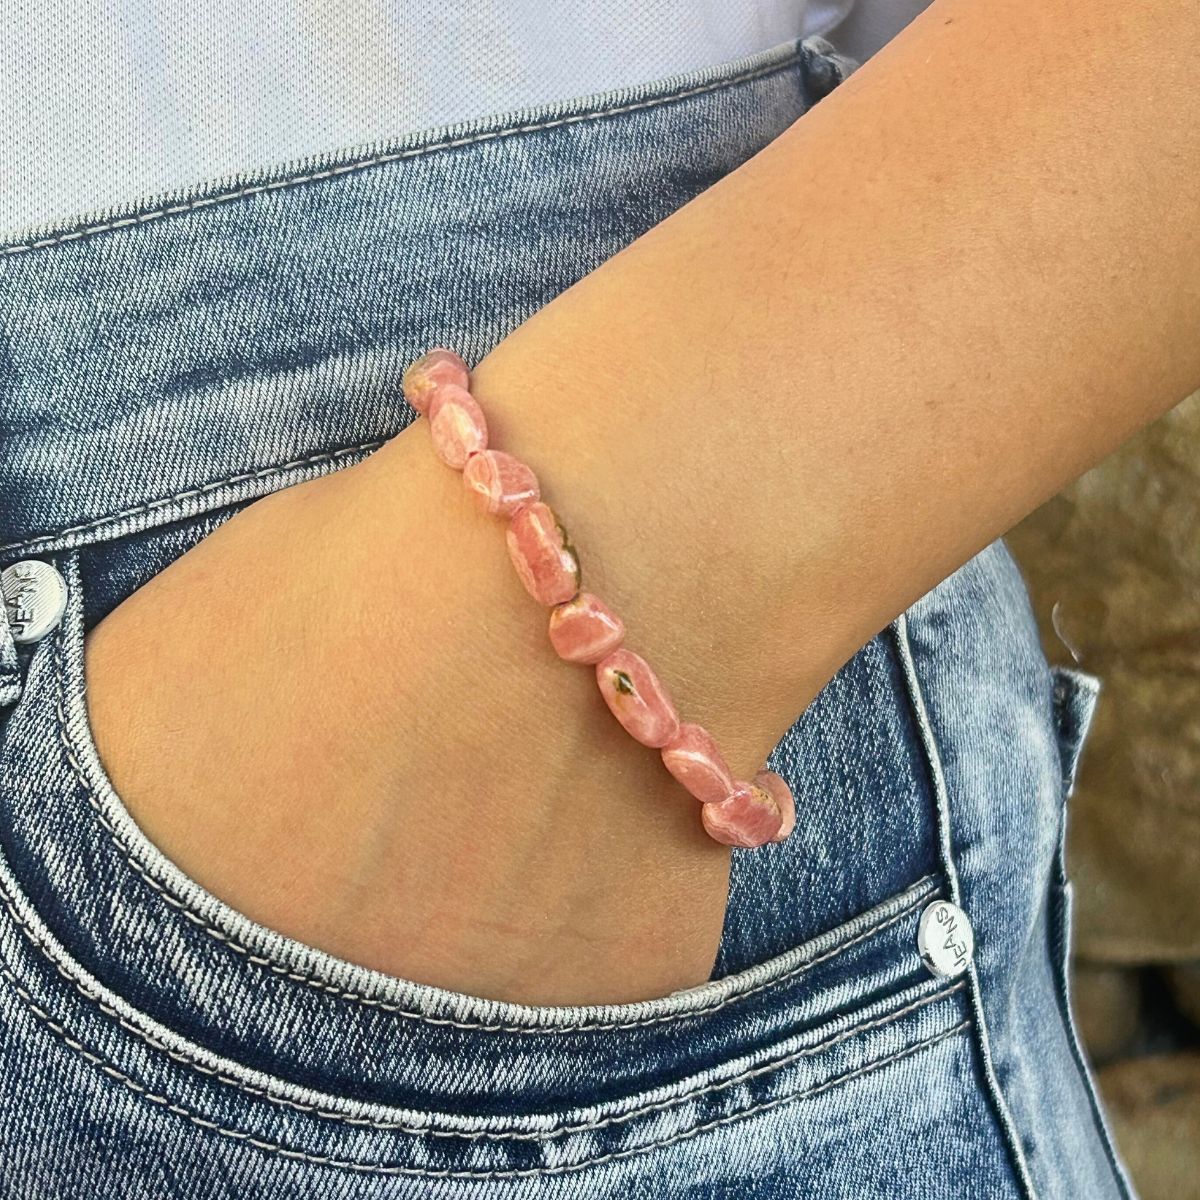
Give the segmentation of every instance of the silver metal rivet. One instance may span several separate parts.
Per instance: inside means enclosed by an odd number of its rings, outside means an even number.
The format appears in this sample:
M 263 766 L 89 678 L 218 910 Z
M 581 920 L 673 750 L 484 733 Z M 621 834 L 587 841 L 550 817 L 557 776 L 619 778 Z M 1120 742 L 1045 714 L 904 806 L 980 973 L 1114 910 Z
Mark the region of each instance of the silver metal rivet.
M 19 644 L 37 643 L 58 626 L 64 613 L 67 599 L 67 588 L 62 576 L 51 564 L 38 560 L 24 560 L 11 565 L 0 572 L 0 594 L 3 598 L 13 641 Z
M 927 906 L 921 914 L 917 932 L 917 946 L 923 962 L 933 975 L 944 978 L 954 978 L 964 973 L 970 964 L 974 951 L 974 934 L 969 920 L 963 910 L 949 901 L 937 900 Z

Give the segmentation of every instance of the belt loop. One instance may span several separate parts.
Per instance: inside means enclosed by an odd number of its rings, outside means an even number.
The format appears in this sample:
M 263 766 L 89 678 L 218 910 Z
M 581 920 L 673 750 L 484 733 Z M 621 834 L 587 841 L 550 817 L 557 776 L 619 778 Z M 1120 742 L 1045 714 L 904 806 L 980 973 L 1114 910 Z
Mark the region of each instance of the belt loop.
M 829 40 L 819 35 L 810 35 L 799 40 L 800 59 L 808 97 L 813 104 L 831 92 L 861 65 L 860 61 L 838 51 Z

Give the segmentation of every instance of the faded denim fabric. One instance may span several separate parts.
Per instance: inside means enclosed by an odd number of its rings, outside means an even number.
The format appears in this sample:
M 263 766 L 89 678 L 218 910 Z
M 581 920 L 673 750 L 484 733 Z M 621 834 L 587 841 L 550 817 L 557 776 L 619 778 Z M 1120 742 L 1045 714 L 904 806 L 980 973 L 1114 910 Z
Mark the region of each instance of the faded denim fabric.
M 803 818 L 788 843 L 735 855 L 729 910 L 715 976 L 706 986 L 640 1004 L 574 1008 L 512 1006 L 418 985 L 348 964 L 254 924 L 188 879 L 143 836 L 112 789 L 88 732 L 82 647 L 86 629 L 240 508 L 270 492 L 358 461 L 414 419 L 397 386 L 403 367 L 431 344 L 454 345 L 473 363 L 542 305 L 777 137 L 854 67 L 817 38 L 668 80 L 462 125 L 98 218 L 0 251 L 0 566 L 38 557 L 62 571 L 70 598 L 62 627 L 32 646 L 0 639 L 0 955 L 0 1194 L 5 1197 L 198 1198 L 707 1198 L 1116 1200 L 1127 1196 L 1071 1025 L 1065 975 L 1071 899 L 1062 864 L 1064 805 L 1097 690 L 1093 679 L 1046 665 L 1019 572 L 999 542 L 965 566 L 855 655 L 781 740 L 769 761 L 794 787 Z M 962 905 L 978 942 L 970 971 L 955 980 L 932 975 L 916 951 L 918 918 L 936 896 Z

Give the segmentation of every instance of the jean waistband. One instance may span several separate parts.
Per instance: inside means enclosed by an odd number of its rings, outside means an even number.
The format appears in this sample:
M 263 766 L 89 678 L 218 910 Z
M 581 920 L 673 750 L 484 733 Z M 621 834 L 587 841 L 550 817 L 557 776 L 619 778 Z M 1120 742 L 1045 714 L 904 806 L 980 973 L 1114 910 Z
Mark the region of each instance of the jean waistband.
M 434 341 L 455 346 L 474 362 L 530 314 L 776 137 L 855 66 L 820 38 L 808 38 L 665 80 L 414 134 L 396 142 L 167 197 L 147 207 L 107 213 L 0 248 L 0 445 L 0 562 L 95 542 L 244 500 L 366 455 L 413 419 L 395 384 L 404 365 Z

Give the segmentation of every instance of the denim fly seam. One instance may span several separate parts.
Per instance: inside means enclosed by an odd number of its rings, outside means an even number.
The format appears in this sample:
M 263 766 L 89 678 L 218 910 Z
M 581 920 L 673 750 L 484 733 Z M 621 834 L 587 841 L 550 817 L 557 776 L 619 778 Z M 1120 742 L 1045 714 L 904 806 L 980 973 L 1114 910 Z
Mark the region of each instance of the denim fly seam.
M 13 638 L 6 605 L 0 602 L 0 710 L 16 702 L 21 692 L 21 672 L 16 643 Z
M 1096 1113 L 1095 1088 L 1081 1058 L 1062 983 L 1066 970 L 1057 893 L 1068 777 L 1088 729 L 1084 703 L 1071 721 L 1058 695 L 1062 679 L 1046 662 L 1023 579 L 1001 541 L 971 561 L 911 608 L 903 623 L 914 676 L 919 681 L 930 745 L 936 749 L 945 804 L 947 839 L 962 905 L 976 920 L 977 937 L 972 969 L 976 1022 L 988 1054 L 990 1083 L 1007 1114 L 1006 1130 L 1017 1139 L 1031 1187 L 1041 1200 L 1069 1200 L 1078 1195 L 1116 1200 L 1127 1194 Z

